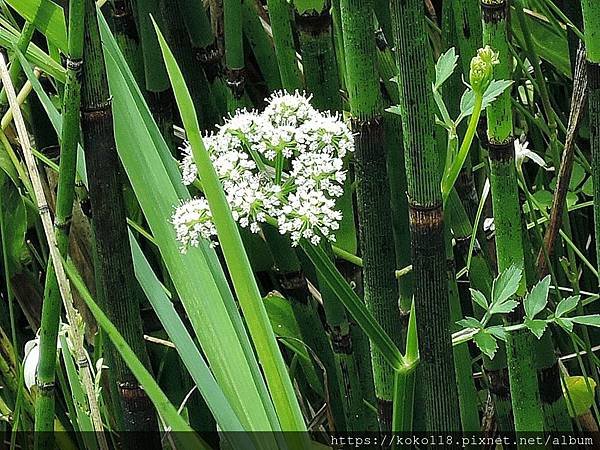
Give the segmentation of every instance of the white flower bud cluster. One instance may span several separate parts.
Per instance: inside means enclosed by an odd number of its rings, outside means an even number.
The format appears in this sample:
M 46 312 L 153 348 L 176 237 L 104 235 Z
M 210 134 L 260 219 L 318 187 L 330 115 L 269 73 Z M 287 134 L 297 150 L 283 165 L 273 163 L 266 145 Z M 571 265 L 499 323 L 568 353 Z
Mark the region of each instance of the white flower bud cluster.
M 216 133 L 204 136 L 204 142 L 223 187 L 234 218 L 243 227 L 255 233 L 259 231 L 259 224 L 271 217 L 276 220 L 280 233 L 289 235 L 294 246 L 303 237 L 318 245 L 322 235 L 333 242 L 343 214 L 336 209 L 335 201 L 342 195 L 346 173 L 342 159 L 354 149 L 354 138 L 348 126 L 336 115 L 320 112 L 311 106 L 309 97 L 299 93 L 277 92 L 267 99 L 268 105 L 263 112 L 240 110 L 223 124 Z M 215 246 L 216 231 L 206 198 L 199 197 L 184 203 L 174 210 L 172 221 L 183 250 L 190 246 L 198 246 L 200 238 L 208 239 Z M 196 181 L 198 172 L 188 143 L 182 149 L 184 155 L 181 165 L 183 183 L 189 185 Z

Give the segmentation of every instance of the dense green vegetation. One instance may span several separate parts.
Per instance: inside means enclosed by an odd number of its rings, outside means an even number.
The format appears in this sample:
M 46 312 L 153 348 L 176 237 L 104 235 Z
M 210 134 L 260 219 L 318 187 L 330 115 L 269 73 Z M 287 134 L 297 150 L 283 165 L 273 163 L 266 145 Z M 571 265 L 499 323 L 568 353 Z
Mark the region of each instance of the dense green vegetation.
M 598 432 L 599 339 L 600 171 L 600 3 L 587 0 L 0 0 L 0 240 L 0 437 L 8 448 L 71 449 L 145 448 L 311 449 L 331 446 L 330 435 L 348 432 L 456 432 L 493 438 L 515 432 Z

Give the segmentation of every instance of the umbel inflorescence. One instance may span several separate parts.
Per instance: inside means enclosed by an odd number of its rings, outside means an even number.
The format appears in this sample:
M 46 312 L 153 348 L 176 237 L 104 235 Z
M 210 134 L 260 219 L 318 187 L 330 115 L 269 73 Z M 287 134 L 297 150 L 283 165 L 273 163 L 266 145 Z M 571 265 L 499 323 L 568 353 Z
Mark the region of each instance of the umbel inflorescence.
M 213 133 L 205 136 L 203 140 L 222 185 L 234 219 L 243 227 L 255 233 L 259 231 L 259 224 L 269 221 L 277 226 L 280 233 L 289 235 L 293 245 L 297 245 L 300 239 L 305 238 L 317 246 L 322 235 L 333 242 L 343 214 L 336 209 L 335 201 L 342 195 L 346 172 L 344 168 L 344 157 L 354 150 L 354 139 L 350 130 L 338 115 L 320 112 L 311 106 L 309 97 L 299 93 L 277 92 L 267 99 L 268 105 L 263 112 L 239 110 Z M 216 245 L 216 231 L 207 200 L 201 195 L 178 206 L 171 218 L 183 250 L 199 244 L 201 238 L 209 240 L 211 245 Z M 183 182 L 188 185 L 197 182 L 198 172 L 188 143 L 182 149 L 184 156 L 181 165 Z

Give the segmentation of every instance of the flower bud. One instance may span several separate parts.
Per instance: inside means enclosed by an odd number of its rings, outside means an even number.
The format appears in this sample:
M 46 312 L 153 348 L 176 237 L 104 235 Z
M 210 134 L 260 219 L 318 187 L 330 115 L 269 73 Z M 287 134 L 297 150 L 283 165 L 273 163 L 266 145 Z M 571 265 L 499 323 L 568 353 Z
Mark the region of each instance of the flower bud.
M 499 63 L 498 53 L 493 51 L 492 47 L 486 46 L 485 48 L 479 49 L 476 56 L 472 58 L 470 65 L 470 81 L 472 89 L 477 93 L 483 94 L 493 79 L 493 66 Z

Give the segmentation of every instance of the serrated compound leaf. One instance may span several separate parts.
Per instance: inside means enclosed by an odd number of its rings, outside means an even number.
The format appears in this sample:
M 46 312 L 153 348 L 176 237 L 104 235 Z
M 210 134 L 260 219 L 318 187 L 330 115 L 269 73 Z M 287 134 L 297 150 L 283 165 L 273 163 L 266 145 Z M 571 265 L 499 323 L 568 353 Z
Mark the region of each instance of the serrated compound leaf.
M 526 316 L 524 323 L 525 327 L 528 329 L 539 339 L 542 337 L 547 327 L 547 323 L 545 320 L 537 319 L 533 319 L 533 320 Z
M 569 413 L 571 417 L 578 417 L 584 415 L 591 407 L 594 402 L 596 383 L 591 377 L 577 376 L 569 376 L 564 378 L 564 383 L 562 384 L 563 392 Z
M 492 295 L 492 305 L 500 304 L 503 303 L 511 297 L 517 292 L 522 276 L 522 270 L 513 264 L 501 273 L 493 282 Z
M 505 90 L 513 84 L 513 80 L 493 80 L 488 87 L 485 92 L 483 98 L 482 109 L 484 109 L 496 100 L 496 98 L 502 94 Z
M 571 321 L 575 323 L 587 326 L 600 327 L 600 314 L 595 314 L 591 315 L 588 315 L 572 317 Z
M 497 326 L 493 326 L 486 328 L 486 331 L 502 341 L 506 341 L 507 335 L 507 334 L 503 326 L 499 325 L 495 325 Z
M 554 320 L 557 325 L 558 325 L 566 331 L 568 332 L 572 332 L 573 330 L 573 323 L 571 319 L 567 318 L 555 318 Z
M 557 307 L 554 315 L 558 318 L 562 317 L 570 312 L 576 308 L 580 300 L 580 296 L 570 296 L 560 301 Z
M 436 77 L 434 88 L 437 89 L 451 76 L 455 69 L 457 64 L 458 58 L 454 46 L 446 52 L 441 55 L 435 67 Z
M 510 313 L 518 306 L 518 302 L 514 300 L 509 300 L 502 303 L 495 305 L 494 304 L 490 310 L 491 314 L 506 314 Z
M 481 292 L 475 289 L 470 289 L 472 300 L 476 303 L 483 308 L 487 310 L 488 308 L 488 303 L 486 298 L 484 294 Z
M 473 339 L 478 348 L 487 356 L 491 359 L 493 359 L 498 347 L 496 339 L 493 335 L 489 333 L 484 330 L 480 330 L 473 338 Z
M 472 115 L 475 103 L 475 95 L 473 89 L 467 89 L 463 94 L 461 98 L 460 105 L 461 116 L 468 116 Z
M 457 324 L 465 328 L 482 328 L 482 325 L 479 320 L 476 319 L 472 317 L 467 317 L 458 321 L 457 320 Z
M 524 299 L 524 307 L 526 315 L 529 319 L 534 319 L 536 315 L 540 313 L 545 307 L 547 303 L 548 295 L 550 284 L 550 276 L 548 275 L 534 286 L 529 294 Z
M 513 81 L 503 80 L 494 80 L 484 93 L 482 105 L 482 111 L 488 106 L 511 85 L 512 85 Z M 464 92 L 461 98 L 460 104 L 461 116 L 465 117 L 473 114 L 475 102 L 475 92 L 471 89 Z

